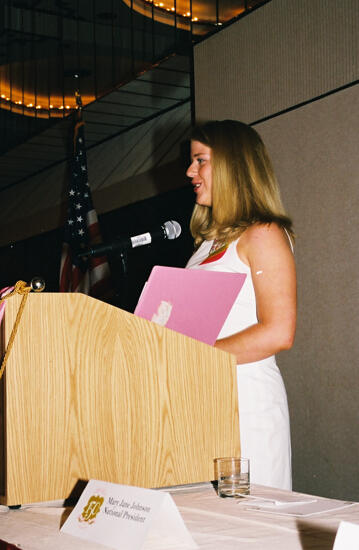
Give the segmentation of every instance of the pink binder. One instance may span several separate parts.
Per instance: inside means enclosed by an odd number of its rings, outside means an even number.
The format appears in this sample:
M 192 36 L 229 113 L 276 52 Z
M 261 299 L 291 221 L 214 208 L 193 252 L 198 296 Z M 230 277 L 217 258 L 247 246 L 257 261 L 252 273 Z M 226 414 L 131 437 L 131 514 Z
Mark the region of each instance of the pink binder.
M 136 315 L 211 345 L 214 344 L 235 300 L 244 283 L 247 274 L 210 271 L 159 266 L 155 266 L 152 271 L 148 280 L 144 287 L 134 313 Z

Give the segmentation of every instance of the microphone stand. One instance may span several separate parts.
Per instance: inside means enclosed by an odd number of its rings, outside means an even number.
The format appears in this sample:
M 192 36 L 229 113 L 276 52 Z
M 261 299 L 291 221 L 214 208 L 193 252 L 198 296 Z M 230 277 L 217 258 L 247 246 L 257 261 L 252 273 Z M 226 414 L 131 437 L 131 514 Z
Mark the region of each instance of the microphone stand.
M 128 269 L 128 255 L 126 250 L 125 249 L 121 249 L 120 254 L 119 253 L 121 261 L 122 273 L 123 277 L 127 277 Z
M 123 247 L 115 252 L 110 253 L 113 257 L 117 259 L 117 264 L 120 268 L 121 273 L 119 282 L 116 286 L 118 287 L 117 300 L 116 306 L 129 312 L 128 299 L 129 290 L 128 267 L 128 253 L 127 248 Z

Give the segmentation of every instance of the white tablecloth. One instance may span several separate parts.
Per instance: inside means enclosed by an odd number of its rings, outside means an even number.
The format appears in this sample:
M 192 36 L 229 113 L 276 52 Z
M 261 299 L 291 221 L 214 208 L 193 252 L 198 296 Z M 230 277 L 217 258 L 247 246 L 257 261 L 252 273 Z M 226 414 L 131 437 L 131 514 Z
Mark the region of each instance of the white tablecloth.
M 174 489 L 170 491 L 186 525 L 201 550 L 332 550 L 337 529 L 341 520 L 359 524 L 359 503 L 348 507 L 307 517 L 298 517 L 279 515 L 247 508 L 250 500 L 219 499 L 211 484 L 198 484 L 197 486 Z M 0 539 L 18 546 L 23 550 L 98 550 L 106 548 L 98 544 L 92 544 L 59 532 L 59 528 L 71 510 L 61 507 L 38 505 L 17 510 L 0 511 Z M 288 492 L 253 485 L 250 494 L 279 499 Z M 179 545 L 165 543 L 161 544 L 148 540 L 143 550 L 178 550 L 183 547 Z

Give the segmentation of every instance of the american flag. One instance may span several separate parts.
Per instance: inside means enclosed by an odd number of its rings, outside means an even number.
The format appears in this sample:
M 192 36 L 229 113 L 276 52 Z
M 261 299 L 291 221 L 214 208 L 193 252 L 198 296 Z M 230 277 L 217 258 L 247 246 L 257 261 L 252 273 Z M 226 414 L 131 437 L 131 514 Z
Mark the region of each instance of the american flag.
M 77 113 L 77 120 L 74 128 L 73 151 L 70 160 L 70 179 L 68 193 L 68 211 L 61 259 L 59 288 L 60 292 L 81 292 L 106 301 L 112 295 L 109 266 L 105 257 L 86 259 L 77 257 L 77 253 L 87 250 L 89 246 L 101 242 L 101 238 L 97 215 L 93 206 L 88 178 L 87 163 L 84 134 L 84 123 L 82 119 L 80 107 Z

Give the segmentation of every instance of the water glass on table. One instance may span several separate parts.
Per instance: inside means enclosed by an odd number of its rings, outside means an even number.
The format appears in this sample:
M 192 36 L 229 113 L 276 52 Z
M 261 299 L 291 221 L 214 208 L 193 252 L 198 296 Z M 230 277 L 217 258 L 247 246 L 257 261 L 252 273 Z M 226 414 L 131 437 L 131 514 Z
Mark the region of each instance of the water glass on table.
M 250 490 L 250 470 L 249 459 L 238 457 L 226 457 L 222 458 L 216 458 L 215 463 L 216 477 L 218 481 L 218 496 L 223 498 L 230 497 L 240 497 L 249 494 Z

